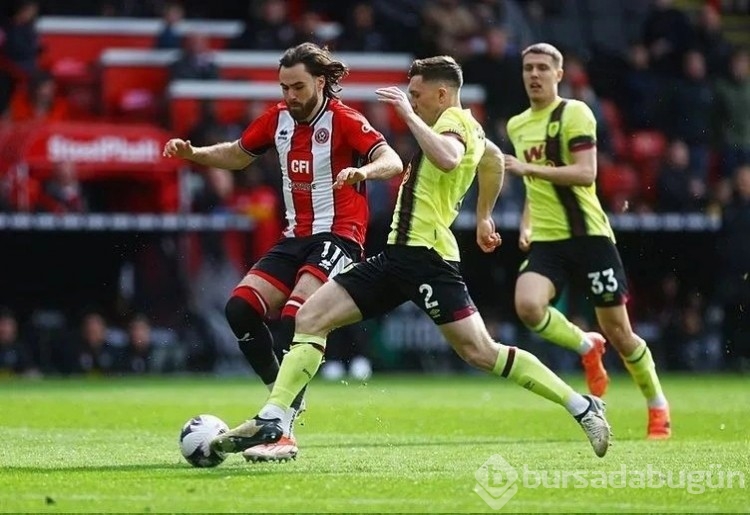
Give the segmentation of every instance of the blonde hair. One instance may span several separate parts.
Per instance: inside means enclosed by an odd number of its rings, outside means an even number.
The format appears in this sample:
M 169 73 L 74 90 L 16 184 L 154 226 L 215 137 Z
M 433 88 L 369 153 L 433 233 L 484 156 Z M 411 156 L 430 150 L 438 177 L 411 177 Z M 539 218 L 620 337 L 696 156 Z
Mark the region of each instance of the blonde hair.
M 523 50 L 522 54 L 522 58 L 529 54 L 538 54 L 547 55 L 551 57 L 556 68 L 562 68 L 563 64 L 563 57 L 561 52 L 554 46 L 548 43 L 538 43 L 530 46 Z

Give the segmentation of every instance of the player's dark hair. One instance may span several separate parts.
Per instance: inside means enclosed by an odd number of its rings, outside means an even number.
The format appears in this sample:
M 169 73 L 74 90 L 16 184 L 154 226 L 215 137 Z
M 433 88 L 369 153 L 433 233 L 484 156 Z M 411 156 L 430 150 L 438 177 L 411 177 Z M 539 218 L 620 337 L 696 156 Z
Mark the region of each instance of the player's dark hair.
M 522 58 L 529 54 L 536 54 L 547 55 L 551 57 L 556 68 L 562 68 L 563 64 L 563 57 L 561 52 L 557 48 L 550 44 L 546 43 L 537 43 L 528 47 L 522 51 Z
M 414 60 L 408 72 L 408 78 L 410 79 L 415 76 L 422 76 L 423 80 L 428 81 L 444 81 L 459 89 L 463 84 L 463 76 L 461 67 L 452 57 L 443 55 Z
M 305 66 L 306 71 L 315 77 L 323 76 L 325 79 L 324 94 L 328 97 L 333 98 L 338 98 L 338 94 L 341 90 L 339 83 L 348 73 L 348 68 L 344 63 L 334 60 L 326 47 L 322 48 L 312 43 L 306 42 L 286 50 L 280 60 L 280 67 L 289 68 L 301 63 Z

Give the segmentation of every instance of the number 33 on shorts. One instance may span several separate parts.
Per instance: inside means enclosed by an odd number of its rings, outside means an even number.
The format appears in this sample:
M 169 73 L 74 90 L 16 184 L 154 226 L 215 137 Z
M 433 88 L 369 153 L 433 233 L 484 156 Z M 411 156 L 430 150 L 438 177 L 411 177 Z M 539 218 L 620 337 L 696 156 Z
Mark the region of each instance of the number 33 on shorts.
M 590 286 L 591 292 L 595 295 L 600 295 L 604 292 L 615 293 L 618 289 L 619 285 L 612 268 L 609 268 L 605 270 L 588 273 L 587 276 L 590 281 Z

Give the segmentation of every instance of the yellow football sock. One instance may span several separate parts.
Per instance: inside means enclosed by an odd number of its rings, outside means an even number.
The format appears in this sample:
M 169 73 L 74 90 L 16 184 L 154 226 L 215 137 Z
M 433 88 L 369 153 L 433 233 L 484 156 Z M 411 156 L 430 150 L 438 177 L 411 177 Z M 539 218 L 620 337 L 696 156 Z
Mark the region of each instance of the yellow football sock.
M 572 323 L 559 311 L 556 308 L 549 306 L 546 314 L 540 324 L 535 327 L 530 328 L 542 337 L 551 342 L 568 349 L 580 352 L 586 337 L 585 333 L 577 326 Z
M 498 359 L 492 371 L 493 374 L 508 378 L 524 388 L 551 401 L 564 406 L 575 396 L 576 392 L 553 372 L 536 358 L 533 354 L 518 348 L 500 345 Z
M 322 361 L 326 342 L 326 338 L 312 335 L 295 334 L 290 350 L 283 359 L 274 387 L 266 403 L 280 407 L 285 410 L 289 409 L 292 403 L 301 390 L 315 375 Z
M 655 363 L 651 353 L 645 341 L 636 336 L 640 342 L 634 352 L 628 356 L 623 356 L 624 365 L 631 375 L 646 399 L 650 407 L 666 407 L 666 402 L 656 370 Z

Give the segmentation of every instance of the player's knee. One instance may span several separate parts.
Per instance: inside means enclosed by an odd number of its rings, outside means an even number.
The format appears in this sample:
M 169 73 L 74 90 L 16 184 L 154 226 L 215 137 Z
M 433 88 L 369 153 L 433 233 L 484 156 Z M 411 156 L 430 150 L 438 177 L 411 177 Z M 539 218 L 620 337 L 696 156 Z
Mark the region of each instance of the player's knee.
M 237 338 L 241 340 L 255 334 L 261 328 L 264 323 L 263 316 L 253 305 L 244 298 L 236 295 L 232 295 L 225 305 L 225 316 L 233 332 Z
M 546 305 L 535 298 L 523 295 L 517 295 L 515 299 L 515 305 L 516 311 L 520 319 L 528 326 L 536 326 L 541 323 L 545 315 Z
M 312 334 L 327 333 L 325 325 L 325 318 L 314 305 L 313 303 L 305 303 L 298 309 L 296 316 L 296 333 Z

